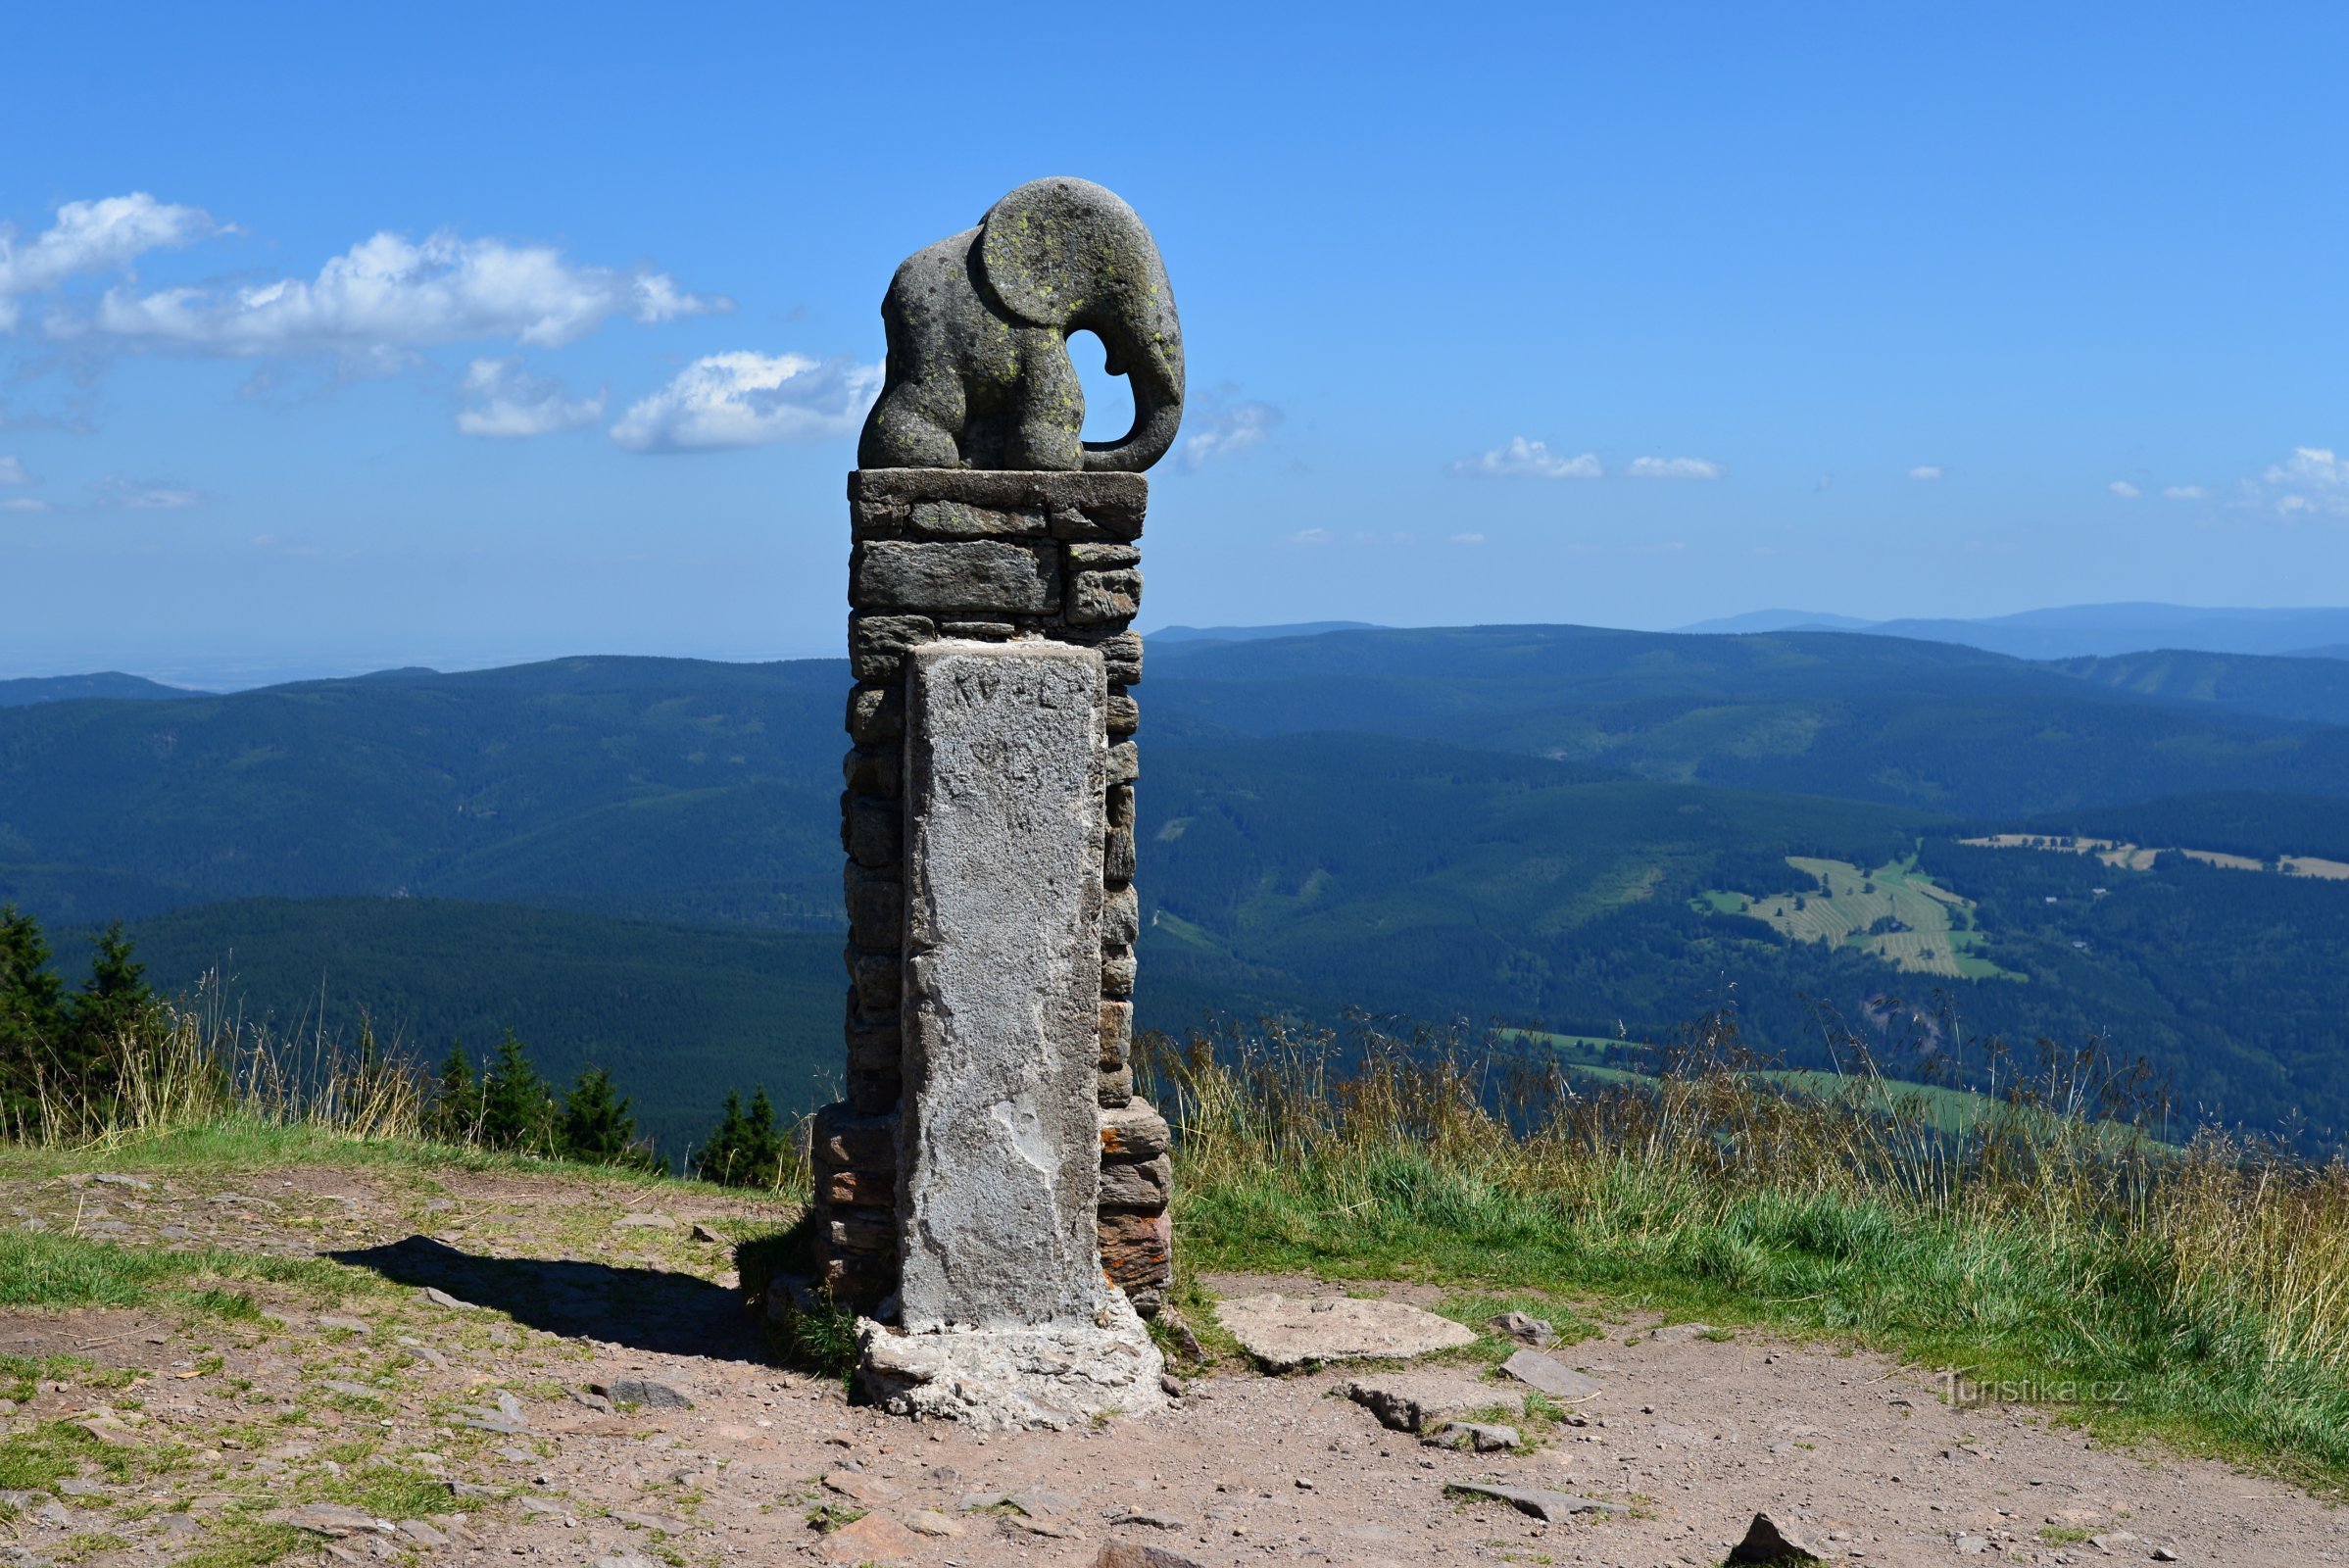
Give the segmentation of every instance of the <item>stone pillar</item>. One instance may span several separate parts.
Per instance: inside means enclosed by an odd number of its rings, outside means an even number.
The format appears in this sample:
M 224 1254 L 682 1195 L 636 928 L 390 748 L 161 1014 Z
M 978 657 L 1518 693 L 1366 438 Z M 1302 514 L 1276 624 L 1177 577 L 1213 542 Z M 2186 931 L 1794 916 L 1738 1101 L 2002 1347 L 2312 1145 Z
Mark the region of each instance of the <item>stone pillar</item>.
M 837 1299 L 913 1333 L 868 1335 L 867 1379 L 896 1406 L 1002 1424 L 1060 1425 L 1101 1408 L 1144 1409 L 1157 1402 L 1156 1357 L 1133 1313 L 1155 1313 L 1170 1276 L 1170 1167 L 1165 1121 L 1134 1095 L 1131 1051 L 1138 906 L 1132 886 L 1141 639 L 1134 632 L 1147 480 L 1129 473 L 885 468 L 851 475 L 850 650 L 855 675 L 842 817 L 848 913 L 847 1099 L 818 1112 L 813 1135 L 818 1283 Z M 972 1333 L 1062 1335 L 1047 1358 L 1070 1366 L 1075 1385 L 1024 1389 L 977 1412 L 936 1393 L 967 1377 L 976 1345 L 938 1346 Z M 1070 1109 L 1082 1087 L 1092 1092 L 1082 1177 L 1069 1164 Z M 1069 881 L 1069 854 L 1098 855 L 1081 884 Z M 1086 1066 L 1068 1052 L 1070 1019 L 1081 1015 Z M 1037 900 L 1047 869 L 1057 893 Z

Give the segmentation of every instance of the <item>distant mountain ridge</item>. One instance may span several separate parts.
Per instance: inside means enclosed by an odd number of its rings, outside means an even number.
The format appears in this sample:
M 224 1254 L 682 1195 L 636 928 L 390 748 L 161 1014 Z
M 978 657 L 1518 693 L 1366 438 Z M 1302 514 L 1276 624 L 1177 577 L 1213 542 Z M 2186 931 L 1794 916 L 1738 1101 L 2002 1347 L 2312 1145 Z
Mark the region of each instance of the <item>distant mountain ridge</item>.
M 1162 627 L 1145 634 L 1149 640 L 1160 643 L 1222 642 L 1243 642 L 1300 636 L 1311 636 L 1334 631 L 1382 629 L 1374 623 L 1346 620 L 1329 620 L 1267 625 L 1197 627 L 1179 624 Z
M 139 701 L 157 701 L 206 697 L 210 693 L 165 685 L 139 676 L 110 671 L 54 677 L 28 677 L 0 680 L 0 708 L 25 707 L 49 703 L 96 699 Z
M 2197 608 L 2147 602 L 2060 607 L 1982 618 L 1909 617 L 1876 620 L 1799 611 L 1769 610 L 1704 621 L 1681 628 L 1684 632 L 1715 635 L 1798 630 L 1849 631 L 1964 645 L 2034 662 L 2169 651 L 2335 658 L 2349 657 L 2349 609 Z

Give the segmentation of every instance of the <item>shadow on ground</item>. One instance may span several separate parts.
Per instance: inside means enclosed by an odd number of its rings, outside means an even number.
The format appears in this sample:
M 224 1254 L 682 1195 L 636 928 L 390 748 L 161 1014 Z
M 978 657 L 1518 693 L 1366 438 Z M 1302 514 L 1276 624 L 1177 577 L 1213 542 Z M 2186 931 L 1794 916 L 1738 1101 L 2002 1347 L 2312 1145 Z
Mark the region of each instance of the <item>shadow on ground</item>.
M 754 1362 L 768 1360 L 760 1335 L 738 1295 L 695 1275 L 644 1267 L 625 1267 L 569 1259 L 504 1258 L 470 1253 L 424 1236 L 411 1236 L 393 1244 L 327 1253 L 334 1261 L 371 1271 L 397 1284 L 436 1288 L 466 1302 L 502 1311 L 527 1326 L 565 1337 L 588 1338 L 650 1352 Z

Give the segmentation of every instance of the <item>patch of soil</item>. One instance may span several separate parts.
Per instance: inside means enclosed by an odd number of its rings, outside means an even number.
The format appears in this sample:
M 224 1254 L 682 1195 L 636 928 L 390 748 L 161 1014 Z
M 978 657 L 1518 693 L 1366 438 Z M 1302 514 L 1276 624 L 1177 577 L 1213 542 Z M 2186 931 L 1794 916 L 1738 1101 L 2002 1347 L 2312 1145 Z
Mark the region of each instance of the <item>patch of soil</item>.
M 57 1559 L 71 1538 L 116 1537 L 84 1561 L 161 1565 L 281 1509 L 367 1486 L 369 1518 L 303 1555 L 457 1561 L 880 1562 L 919 1568 L 1080 1568 L 1114 1540 L 1160 1546 L 1211 1568 L 1262 1563 L 1702 1565 L 1719 1563 L 1760 1510 L 1841 1564 L 2147 1562 L 2158 1547 L 2185 1563 L 2296 1566 L 2337 1558 L 2349 1544 L 2328 1507 L 2294 1490 L 2203 1461 L 2095 1446 L 2033 1407 L 1969 1403 L 1924 1374 L 1828 1346 L 1625 1332 L 1556 1350 L 1602 1389 L 1528 1451 L 1476 1454 L 1424 1446 L 1340 1396 L 1342 1370 L 1274 1379 L 1230 1370 L 1200 1379 L 1162 1416 L 1055 1435 L 983 1436 L 851 1405 L 836 1383 L 760 1363 L 755 1330 L 726 1289 L 727 1249 L 622 1218 L 650 1196 L 557 1178 L 443 1182 L 460 1205 L 412 1224 L 425 1200 L 383 1178 L 280 1172 L 235 1184 L 179 1178 L 103 1195 L 103 1208 L 139 1239 L 203 1221 L 210 1244 L 340 1257 L 355 1285 L 341 1302 L 279 1301 L 284 1323 L 150 1312 L 0 1313 L 0 1350 L 72 1354 L 140 1374 L 42 1392 L 34 1408 L 2 1415 L 11 1444 L 45 1442 L 43 1422 L 104 1408 L 71 1490 L 26 1503 L 9 1529 L 24 1552 Z M 1618 1507 L 1553 1525 L 1445 1489 L 1485 1479 L 1577 1494 Z M 77 1192 L 0 1184 L 0 1212 L 63 1226 Z M 1221 1294 L 1347 1295 L 1370 1287 L 1257 1274 L 1209 1279 Z M 665 1385 L 693 1400 L 690 1409 L 600 1400 L 588 1391 L 630 1377 Z M 1414 1284 L 1390 1297 L 1427 1305 L 1444 1293 Z

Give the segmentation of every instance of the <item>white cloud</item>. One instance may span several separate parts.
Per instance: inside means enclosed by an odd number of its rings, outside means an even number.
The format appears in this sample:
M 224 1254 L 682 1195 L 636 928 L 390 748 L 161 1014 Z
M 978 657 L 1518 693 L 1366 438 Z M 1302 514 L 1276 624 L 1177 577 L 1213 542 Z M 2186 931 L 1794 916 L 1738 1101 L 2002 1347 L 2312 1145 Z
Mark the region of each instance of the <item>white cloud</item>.
M 91 487 L 99 505 L 123 509 L 151 511 L 178 510 L 199 505 L 205 500 L 200 493 L 170 481 L 131 481 L 110 474 Z
M 2131 500 L 2139 498 L 2142 493 L 2138 487 L 2125 480 L 2114 480 L 2107 486 L 2109 492 L 2118 498 Z
M 469 365 L 464 391 L 478 402 L 459 412 L 456 423 L 462 434 L 497 438 L 528 438 L 599 422 L 605 414 L 606 398 L 602 392 L 591 398 L 570 399 L 559 381 L 531 377 L 523 372 L 521 356 L 476 359 Z
M 1324 546 L 1334 542 L 1335 536 L 1330 530 L 1322 528 L 1311 528 L 1296 532 L 1288 536 L 1287 543 L 1303 546 Z
M 1819 476 L 1814 485 L 1814 493 L 1824 492 L 1832 488 L 1834 483 L 1834 475 L 1830 473 L 1824 473 Z
M 2205 499 L 2207 493 L 2203 487 L 2197 485 L 2168 486 L 2161 493 L 2164 498 L 2177 501 L 2193 501 Z
M 617 315 L 655 323 L 686 315 L 729 309 L 731 302 L 682 293 L 666 274 L 574 263 L 551 246 L 464 239 L 444 229 L 417 243 L 387 230 L 326 263 L 315 279 L 288 278 L 230 288 L 170 288 L 142 294 L 117 287 L 103 297 L 91 325 L 114 337 L 233 356 L 326 353 L 396 361 L 401 351 L 442 343 L 499 339 L 547 348 L 574 342 Z
M 1262 444 L 1284 416 L 1281 410 L 1270 404 L 1252 401 L 1206 409 L 1202 427 L 1184 439 L 1178 456 L 1185 470 L 1195 471 L 1213 459 L 1238 455 Z
M 1724 470 L 1721 465 L 1708 460 L 1685 457 L 1669 458 L 1640 457 L 1634 460 L 1624 470 L 1627 476 L 1640 478 L 1712 480 L 1722 477 Z
M 1944 477 L 1944 468 L 1937 465 L 1921 465 L 1908 470 L 1907 476 L 1910 480 L 1927 482 L 1937 481 Z
M 37 498 L 24 497 L 0 499 L 0 512 L 17 513 L 40 513 L 48 510 L 48 503 Z
M 0 457 L 0 486 L 24 486 L 34 482 L 24 467 L 20 459 L 14 456 Z
M 1481 532 L 1464 532 L 1450 535 L 1450 543 L 1469 546 L 1481 545 L 1487 542 L 1486 535 Z
M 1470 475 L 1554 479 L 1596 479 L 1605 472 L 1596 454 L 1587 453 L 1571 458 L 1552 453 L 1544 443 L 1520 436 L 1513 436 L 1506 446 L 1450 464 L 1451 472 Z
M 882 367 L 858 364 L 845 356 L 823 361 L 789 353 L 773 356 L 744 351 L 706 357 L 689 366 L 661 390 L 633 404 L 611 429 L 612 439 L 633 451 L 656 453 L 697 451 L 824 439 L 854 432 L 876 398 L 882 382 Z
M 126 195 L 60 205 L 53 226 L 20 247 L 9 230 L 0 227 L 0 331 L 14 329 L 24 297 L 55 289 L 76 273 L 122 270 L 147 250 L 184 245 L 219 230 L 220 225 L 200 209 L 162 203 L 143 191 Z
M 2301 447 L 2283 463 L 2272 466 L 2261 475 L 2278 514 L 2290 519 L 2318 515 L 2349 516 L 2349 464 L 2329 449 Z M 2246 486 L 2255 496 L 2258 488 Z

